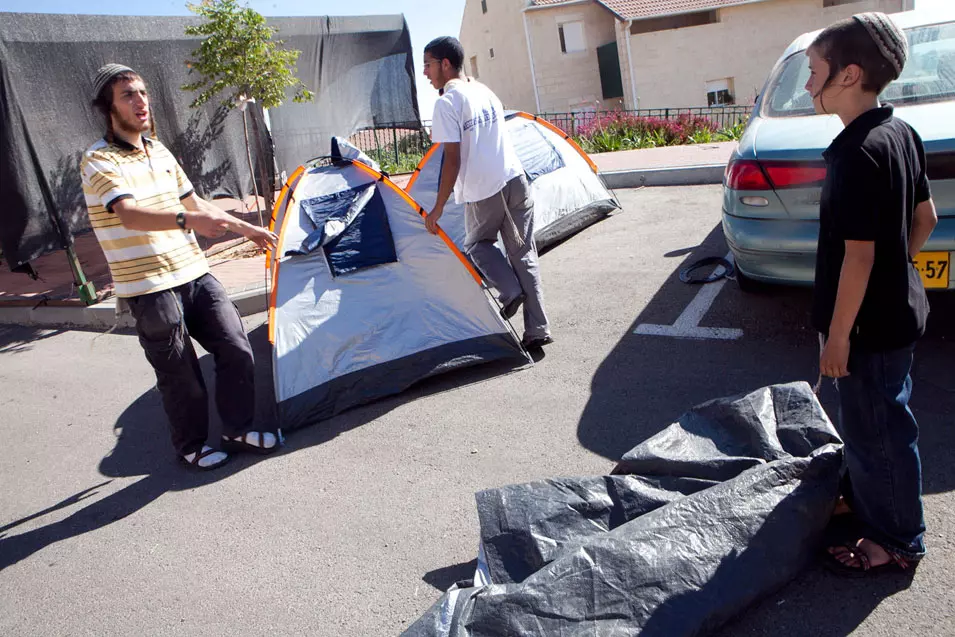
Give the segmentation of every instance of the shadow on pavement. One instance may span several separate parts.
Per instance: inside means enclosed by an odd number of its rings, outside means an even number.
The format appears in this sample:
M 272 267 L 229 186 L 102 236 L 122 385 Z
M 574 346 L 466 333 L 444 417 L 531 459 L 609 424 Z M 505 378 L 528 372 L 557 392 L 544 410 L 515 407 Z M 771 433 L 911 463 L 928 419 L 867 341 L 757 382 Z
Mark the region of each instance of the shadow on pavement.
M 691 407 L 711 399 L 748 392 L 770 384 L 804 380 L 814 384 L 818 374 L 818 340 L 809 326 L 811 289 L 772 287 L 758 294 L 744 294 L 733 281 L 728 281 L 701 322 L 701 326 L 742 329 L 745 335 L 737 341 L 697 340 L 633 334 L 640 324 L 672 325 L 701 288 L 680 283 L 679 271 L 699 259 L 728 253 L 719 225 L 697 247 L 667 253 L 666 257 L 684 257 L 597 370 L 591 382 L 591 395 L 578 424 L 578 439 L 584 447 L 615 461 L 634 446 L 665 428 Z M 912 577 L 888 577 L 848 582 L 813 564 L 788 586 L 753 607 L 715 634 L 724 637 L 784 635 L 848 635 L 864 620 L 883 599 L 909 587 Z M 955 466 L 949 461 L 955 451 L 951 414 L 955 412 L 955 336 L 952 319 L 955 315 L 955 294 L 933 294 L 929 328 L 916 353 L 912 407 L 921 428 L 920 450 L 923 464 L 923 490 L 927 495 L 955 490 Z M 838 416 L 832 382 L 826 382 L 820 399 L 832 419 Z
M 0 529 L 0 571 L 57 542 L 97 530 L 144 508 L 167 492 L 196 489 L 227 478 L 258 462 L 267 461 L 268 457 L 240 453 L 222 468 L 208 472 L 195 472 L 175 461 L 159 392 L 155 387 L 139 398 L 125 410 L 114 425 L 117 438 L 115 448 L 100 462 L 99 471 L 108 478 L 145 477 L 76 511 L 64 519 L 18 535 L 2 536 L 4 532 L 26 522 L 78 503 L 95 495 L 96 490 L 107 485 L 111 480 L 83 490 L 56 505 L 8 524 Z M 420 398 L 488 380 L 519 369 L 513 362 L 498 361 L 452 372 L 424 380 L 400 394 L 352 409 L 337 416 L 287 434 L 288 443 L 275 454 L 282 454 L 324 443 L 345 432 L 368 423 L 402 405 Z M 267 325 L 262 325 L 249 333 L 256 361 L 256 424 L 266 429 L 275 427 L 275 406 L 272 379 L 270 346 L 267 340 Z M 211 354 L 200 359 L 210 396 L 214 395 L 214 364 Z M 222 425 L 214 408 L 210 406 L 210 440 L 218 440 Z M 14 345 L 4 341 L 0 331 L 0 347 Z
M 443 593 L 456 583 L 466 583 L 470 586 L 475 574 L 477 566 L 477 559 L 464 563 L 456 564 L 436 569 L 425 574 L 421 579 L 437 590 Z
M 0 354 L 5 353 L 20 353 L 28 351 L 33 348 L 33 343 L 37 341 L 53 337 L 63 333 L 66 330 L 60 329 L 53 329 L 31 328 L 21 326 L 5 325 L 0 325 Z

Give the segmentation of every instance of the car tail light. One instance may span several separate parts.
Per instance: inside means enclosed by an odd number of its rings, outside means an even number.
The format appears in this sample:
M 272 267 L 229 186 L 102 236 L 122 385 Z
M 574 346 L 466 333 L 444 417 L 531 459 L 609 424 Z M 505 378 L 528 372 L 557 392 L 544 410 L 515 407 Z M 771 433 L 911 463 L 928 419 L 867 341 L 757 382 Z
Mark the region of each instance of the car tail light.
M 764 163 L 763 167 L 771 183 L 775 189 L 809 186 L 815 184 L 821 184 L 825 179 L 827 170 L 824 164 L 806 163 Z
M 772 188 L 759 163 L 754 160 L 734 160 L 728 165 L 726 173 L 726 181 L 727 187 L 736 190 L 750 191 L 771 190 Z
M 761 162 L 754 160 L 735 160 L 728 165 L 726 173 L 726 185 L 733 190 L 751 191 L 772 190 L 808 186 L 821 183 L 826 178 L 826 168 L 824 164 L 805 162 Z

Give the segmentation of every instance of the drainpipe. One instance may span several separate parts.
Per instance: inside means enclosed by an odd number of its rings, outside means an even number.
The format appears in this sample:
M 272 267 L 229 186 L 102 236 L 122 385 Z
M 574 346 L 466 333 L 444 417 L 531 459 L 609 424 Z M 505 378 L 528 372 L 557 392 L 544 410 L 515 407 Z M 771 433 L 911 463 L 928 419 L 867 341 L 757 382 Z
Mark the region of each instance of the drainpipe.
M 639 110 L 639 105 L 635 80 L 635 72 L 632 58 L 631 43 L 631 27 L 634 20 L 631 19 L 626 21 L 625 26 L 626 49 L 631 87 L 632 106 L 632 110 Z
M 530 64 L 536 109 L 535 114 L 541 114 L 540 100 L 533 55 L 531 43 L 531 39 L 526 16 L 526 9 L 522 12 L 522 16 L 527 46 L 528 56 Z

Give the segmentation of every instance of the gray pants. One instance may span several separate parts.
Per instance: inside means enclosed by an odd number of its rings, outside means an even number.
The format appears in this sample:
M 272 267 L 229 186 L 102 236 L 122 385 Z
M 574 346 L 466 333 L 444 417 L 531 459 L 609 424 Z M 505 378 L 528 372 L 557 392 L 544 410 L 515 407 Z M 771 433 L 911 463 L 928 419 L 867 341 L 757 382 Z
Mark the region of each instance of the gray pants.
M 534 219 L 533 202 L 525 175 L 510 180 L 500 192 L 484 200 L 467 204 L 465 211 L 465 250 L 490 283 L 498 290 L 500 302 L 505 305 L 523 293 L 527 296 L 523 306 L 525 340 L 549 336 L 549 328 L 544 306 L 537 251 L 534 239 Z M 499 232 L 505 249 L 506 256 L 495 245 Z

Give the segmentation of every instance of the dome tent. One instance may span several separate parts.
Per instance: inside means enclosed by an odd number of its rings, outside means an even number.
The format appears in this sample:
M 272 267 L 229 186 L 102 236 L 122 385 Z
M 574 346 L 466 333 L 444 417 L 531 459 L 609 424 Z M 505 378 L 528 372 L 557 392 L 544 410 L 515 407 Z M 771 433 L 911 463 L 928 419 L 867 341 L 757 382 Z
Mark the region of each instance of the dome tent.
M 508 133 L 530 184 L 534 202 L 535 238 L 539 251 L 575 233 L 620 208 L 619 203 L 600 177 L 595 164 L 566 133 L 543 119 L 523 112 L 507 112 L 505 119 Z M 416 168 L 406 188 L 409 194 L 430 212 L 435 202 L 440 181 L 443 149 L 440 143 L 432 146 Z M 464 205 L 454 203 L 453 198 L 447 204 L 441 219 L 441 225 L 459 248 L 464 249 Z
M 311 161 L 294 172 L 282 190 L 273 212 L 272 227 L 278 229 L 279 241 L 270 263 L 272 282 L 269 310 L 269 339 L 273 346 L 273 376 L 280 426 L 290 430 L 332 416 L 354 406 L 400 392 L 426 377 L 463 367 L 508 357 L 531 363 L 518 338 L 491 300 L 479 275 L 446 235 L 433 236 L 425 229 L 422 207 L 376 168 L 374 162 L 342 140 L 335 139 L 332 157 Z

